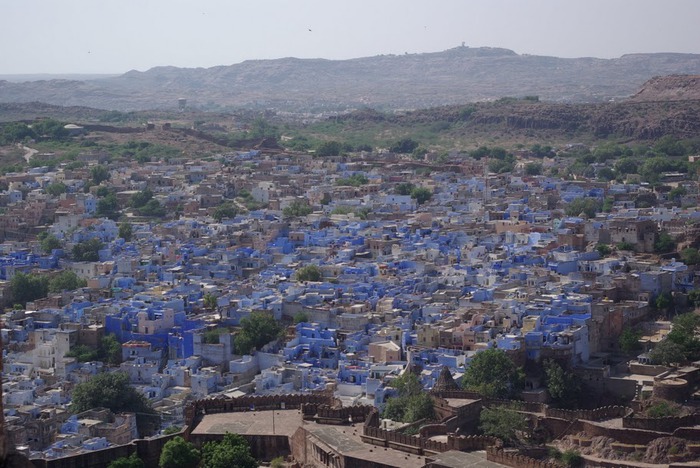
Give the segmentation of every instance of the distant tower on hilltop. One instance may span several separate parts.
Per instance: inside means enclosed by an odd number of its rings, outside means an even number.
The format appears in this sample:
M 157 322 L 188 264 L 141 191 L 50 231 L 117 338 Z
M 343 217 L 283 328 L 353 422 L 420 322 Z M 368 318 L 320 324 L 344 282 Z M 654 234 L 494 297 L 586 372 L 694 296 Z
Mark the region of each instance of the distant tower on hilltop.
M 179 98 L 178 101 L 178 107 L 179 111 L 184 111 L 186 107 L 187 101 L 187 99 L 183 98 Z

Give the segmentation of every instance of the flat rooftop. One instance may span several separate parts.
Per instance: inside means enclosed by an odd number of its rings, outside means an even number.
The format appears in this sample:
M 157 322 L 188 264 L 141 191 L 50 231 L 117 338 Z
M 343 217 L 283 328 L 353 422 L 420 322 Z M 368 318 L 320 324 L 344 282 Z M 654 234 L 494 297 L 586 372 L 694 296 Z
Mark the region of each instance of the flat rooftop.
M 486 451 L 466 452 L 452 450 L 450 451 L 428 456 L 432 461 L 438 465 L 453 468 L 501 468 L 505 465 L 503 465 L 486 460 Z
M 280 435 L 291 436 L 303 422 L 300 410 L 294 410 L 274 410 L 274 423 L 273 422 L 273 411 L 254 411 L 206 414 L 191 434 L 223 434 L 227 432 L 245 435 Z
M 272 411 L 256 411 L 207 414 L 195 428 L 192 434 L 223 434 L 227 432 L 249 435 L 282 435 L 290 437 L 302 425 L 311 438 L 317 439 L 317 443 L 323 444 L 339 453 L 356 459 L 379 463 L 400 468 L 419 468 L 425 465 L 426 457 L 365 443 L 361 439 L 363 424 L 337 426 L 303 421 L 300 410 L 274 410 L 274 429 Z M 456 460 L 452 466 L 496 468 L 503 466 L 486 461 L 485 452 L 471 454 L 458 452 L 465 456 L 455 455 L 451 456 L 442 454 L 428 457 L 433 458 L 444 456 Z

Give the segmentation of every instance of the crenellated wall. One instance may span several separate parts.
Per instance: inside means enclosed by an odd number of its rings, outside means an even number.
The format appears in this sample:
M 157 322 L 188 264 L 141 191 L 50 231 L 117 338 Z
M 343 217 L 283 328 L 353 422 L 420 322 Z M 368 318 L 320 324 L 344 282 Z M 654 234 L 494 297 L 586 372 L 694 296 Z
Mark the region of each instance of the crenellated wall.
M 599 421 L 615 418 L 621 418 L 627 416 L 632 412 L 631 408 L 623 406 L 607 406 L 589 410 L 569 410 L 547 407 L 546 407 L 544 412 L 547 417 L 551 417 L 563 419 L 570 421 L 580 420 Z
M 643 418 L 630 416 L 624 417 L 622 421 L 624 428 L 629 428 L 671 433 L 680 428 L 687 427 L 691 427 L 700 424 L 700 414 L 686 415 L 688 416 L 654 418 Z
M 127 457 L 135 453 L 143 460 L 146 466 L 157 466 L 161 451 L 165 443 L 177 436 L 181 436 L 183 433 L 178 433 L 150 439 L 140 439 L 133 441 L 129 444 L 110 447 L 106 449 L 86 452 L 77 455 L 53 459 L 32 459 L 31 461 L 36 468 L 105 468 L 117 458 Z
M 509 452 L 497 447 L 489 447 L 487 450 L 487 460 L 497 463 L 515 468 L 561 468 L 560 464 L 535 459 L 513 452 Z

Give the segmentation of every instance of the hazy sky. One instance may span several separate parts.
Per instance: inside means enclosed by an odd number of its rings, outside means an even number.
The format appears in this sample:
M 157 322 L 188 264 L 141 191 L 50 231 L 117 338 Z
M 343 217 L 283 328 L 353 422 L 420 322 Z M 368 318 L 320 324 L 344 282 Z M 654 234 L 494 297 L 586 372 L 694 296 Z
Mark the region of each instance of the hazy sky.
M 609 58 L 635 52 L 683 52 L 700 53 L 700 0 L 275 0 L 0 0 L 0 74 L 43 73 L 121 73 L 134 69 L 143 71 L 155 66 L 204 67 L 235 64 L 245 60 L 288 57 L 342 59 L 377 55 L 439 51 L 465 44 L 471 47 L 488 46 L 509 48 L 519 53 L 565 57 L 591 56 Z

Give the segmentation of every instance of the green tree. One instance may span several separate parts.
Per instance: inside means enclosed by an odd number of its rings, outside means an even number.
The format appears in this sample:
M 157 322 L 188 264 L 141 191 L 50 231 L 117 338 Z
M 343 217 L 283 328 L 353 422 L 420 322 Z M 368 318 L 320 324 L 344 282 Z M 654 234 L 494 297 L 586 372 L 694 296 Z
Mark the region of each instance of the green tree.
M 122 457 L 118 458 L 110 463 L 107 468 L 145 468 L 144 462 L 140 459 L 136 453 L 134 453 L 128 457 Z
M 597 244 L 596 249 L 602 257 L 605 257 L 611 254 L 612 250 L 609 245 L 605 244 Z
M 96 215 L 106 217 L 110 219 L 115 220 L 119 217 L 119 208 L 118 201 L 114 193 L 110 193 L 104 197 L 99 199 L 97 204 Z
M 25 306 L 27 302 L 33 301 L 40 298 L 46 297 L 48 293 L 48 278 L 42 275 L 28 274 L 19 272 L 14 274 L 10 282 L 12 296 L 15 303 L 19 303 Z
M 688 294 L 688 299 L 693 306 L 697 308 L 698 307 L 700 307 L 700 289 L 693 289 L 695 290 L 691 290 Z
M 530 149 L 530 151 L 533 157 L 542 158 L 547 157 L 551 157 L 555 155 L 553 151 L 551 146 L 543 146 L 538 144 L 534 144 Z
M 272 138 L 279 138 L 279 129 L 275 126 L 262 117 L 258 117 L 252 122 L 250 130 L 250 137 L 255 139 Z
M 322 275 L 320 269 L 315 264 L 310 264 L 305 266 L 298 269 L 296 273 L 296 280 L 301 282 L 310 281 L 314 282 L 322 280 Z
M 604 181 L 608 181 L 613 180 L 616 178 L 616 174 L 613 169 L 612 169 L 608 167 L 604 167 L 600 169 L 599 169 L 597 173 L 597 176 L 599 180 Z
M 150 199 L 146 204 L 136 210 L 140 216 L 160 218 L 166 216 L 166 209 L 155 199 Z
M 181 436 L 177 436 L 164 444 L 159 459 L 159 468 L 198 468 L 201 457 L 199 450 L 191 443 L 186 441 Z
M 616 246 L 617 250 L 624 251 L 634 251 L 634 246 L 632 243 L 628 242 L 624 241 L 626 242 L 620 242 L 616 244 Z
M 54 140 L 61 140 L 68 136 L 68 131 L 64 128 L 65 124 L 57 120 L 49 118 L 41 119 L 34 123 L 32 127 L 38 137 L 41 137 Z
M 361 207 L 355 211 L 355 216 L 362 220 L 366 220 L 370 213 L 371 213 L 371 209 L 368 207 Z
M 681 251 L 681 258 L 684 263 L 688 265 L 694 265 L 700 263 L 700 252 L 695 248 L 686 248 Z
M 296 313 L 293 318 L 293 323 L 296 324 L 301 323 L 305 323 L 309 321 L 309 317 L 307 313 L 303 312 L 299 311 L 301 312 Z
M 398 195 L 407 196 L 405 195 L 410 195 L 412 191 L 415 187 L 415 185 L 409 182 L 404 182 L 397 184 L 394 189 L 394 192 Z
M 641 349 L 641 343 L 640 345 L 639 340 L 643 334 L 638 330 L 636 330 L 630 327 L 623 328 L 623 330 L 619 338 L 619 342 L 621 350 L 626 353 L 629 354 L 635 353 Z
M 101 338 L 99 350 L 101 359 L 106 363 L 114 366 L 119 365 L 122 361 L 122 350 L 121 345 L 114 334 L 108 334 Z
M 658 200 L 655 194 L 649 192 L 647 193 L 641 193 L 635 197 L 635 208 L 649 208 L 658 205 Z
M 568 216 L 578 216 L 583 212 L 587 218 L 594 218 L 596 214 L 601 211 L 602 205 L 601 201 L 595 198 L 582 197 L 573 200 L 566 206 L 565 211 Z
M 481 410 L 479 427 L 484 434 L 500 438 L 506 445 L 514 445 L 519 439 L 521 434 L 528 430 L 528 420 L 524 415 L 506 406 L 500 406 L 492 408 L 485 408 Z
M 655 298 L 654 303 L 656 309 L 666 312 L 673 306 L 673 299 L 670 293 L 661 293 Z
M 550 396 L 557 406 L 565 408 L 574 408 L 578 406 L 581 391 L 580 380 L 573 373 L 565 371 L 555 360 L 546 360 L 544 363 L 545 379 L 546 385 Z
M 226 433 L 222 441 L 218 442 L 206 442 L 202 450 L 202 468 L 258 468 L 258 461 L 252 456 L 249 445 L 243 437 L 237 434 Z
M 121 361 L 121 345 L 111 333 L 102 338 L 99 345 L 96 349 L 90 346 L 84 345 L 80 345 L 72 346 L 70 350 L 66 355 L 68 357 L 74 357 L 79 362 L 101 361 L 113 365 L 118 365 Z
M 528 175 L 533 176 L 542 174 L 542 164 L 538 163 L 529 163 L 525 165 L 524 171 L 526 175 Z
M 606 197 L 603 202 L 602 208 L 601 208 L 603 212 L 608 213 L 612 212 L 612 210 L 614 206 L 614 198 L 612 197 Z
M 383 414 L 384 417 L 397 421 L 406 422 L 414 422 L 423 419 L 432 419 L 435 415 L 433 402 L 429 395 L 425 393 L 421 384 L 417 376 L 413 373 L 408 371 L 390 382 L 389 385 L 397 390 L 399 396 L 390 398 L 387 402 Z
M 410 138 L 405 138 L 398 141 L 393 145 L 391 146 L 390 151 L 394 153 L 408 154 L 413 152 L 420 144 L 414 140 Z
M 423 388 L 416 374 L 407 371 L 390 382 L 389 385 L 397 390 L 400 396 L 405 397 L 409 397 L 417 395 L 423 392 Z
M 307 215 L 313 212 L 313 210 L 309 204 L 305 201 L 299 200 L 295 200 L 290 203 L 290 205 L 284 208 L 283 211 L 284 216 L 289 217 L 302 217 Z
M 654 150 L 659 153 L 665 154 L 669 156 L 684 156 L 686 153 L 685 147 L 683 145 L 679 140 L 674 137 L 670 135 L 665 135 L 656 141 L 654 146 Z
M 128 375 L 121 372 L 112 373 L 108 372 L 98 374 L 89 380 L 75 386 L 72 396 L 71 409 L 73 413 L 78 413 L 99 407 L 105 407 L 115 413 L 126 412 L 136 412 L 137 426 L 141 436 L 153 434 L 159 425 L 159 417 L 143 394 L 130 385 Z
M 679 416 L 682 408 L 680 405 L 673 404 L 667 401 L 660 401 L 646 409 L 645 414 L 647 417 L 654 418 L 670 417 Z
M 649 356 L 652 363 L 666 365 L 685 362 L 685 355 L 682 346 L 667 339 L 665 339 L 660 342 L 649 352 Z
M 150 189 L 146 188 L 145 190 L 139 191 L 131 196 L 129 200 L 129 206 L 133 208 L 139 208 L 145 205 L 153 198 L 153 193 Z
M 505 158 L 497 158 L 493 159 L 489 162 L 488 167 L 489 171 L 499 174 L 510 172 L 514 171 L 515 163 L 515 157 L 511 154 L 507 154 Z
M 665 253 L 673 251 L 675 248 L 675 243 L 669 234 L 665 231 L 661 231 L 658 235 L 656 240 L 654 243 L 654 251 L 658 253 Z
M 110 175 L 109 171 L 105 166 L 101 165 L 97 165 L 91 168 L 90 174 L 92 181 L 95 185 L 99 185 L 102 182 L 110 179 Z
M 211 311 L 216 309 L 217 305 L 217 297 L 210 293 L 208 293 L 203 296 L 203 301 L 205 309 L 209 310 Z
M 99 252 L 103 247 L 102 243 L 98 238 L 93 238 L 74 245 L 72 251 L 73 260 L 81 262 L 94 262 L 99 261 Z
M 615 170 L 620 174 L 624 175 L 629 174 L 633 174 L 637 172 L 639 167 L 638 162 L 633 158 L 627 158 L 627 157 L 618 160 L 615 164 Z
M 98 186 L 94 194 L 98 197 L 105 197 L 109 195 L 113 191 L 109 188 L 111 187 L 103 186 Z
M 7 145 L 24 141 L 27 139 L 31 139 L 36 138 L 36 131 L 24 123 L 20 122 L 12 122 L 3 126 L 0 135 L 0 144 L 5 144 Z
M 427 148 L 423 147 L 424 146 L 420 146 L 416 148 L 411 152 L 411 153 L 414 159 L 418 160 L 422 160 L 424 157 L 428 152 Z
M 54 196 L 58 196 L 62 194 L 67 192 L 67 186 L 60 182 L 56 182 L 58 183 L 53 183 L 49 185 L 45 188 L 46 193 L 51 195 Z
M 212 215 L 212 216 L 217 222 L 221 222 L 225 218 L 233 219 L 238 213 L 237 208 L 233 204 L 229 202 L 225 202 L 216 207 Z
M 51 253 L 55 249 L 62 249 L 63 245 L 61 241 L 56 237 L 52 234 L 48 233 L 41 233 L 45 235 L 40 237 L 40 244 L 41 250 L 45 253 Z
M 49 280 L 48 287 L 49 292 L 54 293 L 58 293 L 64 291 L 71 291 L 87 285 L 87 282 L 79 277 L 75 272 L 66 270 L 56 275 Z
M 124 223 L 119 224 L 118 236 L 123 239 L 127 242 L 131 242 L 133 235 L 133 227 L 131 223 L 127 222 L 122 222 Z
M 472 359 L 463 377 L 463 387 L 489 397 L 506 398 L 514 396 L 522 389 L 524 382 L 524 375 L 522 370 L 518 369 L 510 358 L 503 351 L 495 349 L 487 349 L 476 354 Z
M 321 157 L 332 156 L 338 156 L 342 151 L 342 146 L 339 142 L 335 141 L 328 141 L 320 144 L 316 151 L 316 155 Z
M 259 312 L 252 312 L 250 316 L 241 320 L 241 329 L 236 336 L 234 341 L 236 353 L 241 354 L 249 354 L 253 348 L 259 349 L 271 341 L 279 337 L 283 330 L 280 324 L 271 316 L 267 314 Z
M 170 426 L 169 426 L 162 431 L 163 435 L 166 435 L 175 434 L 181 431 L 182 427 L 174 425 Z
M 75 358 L 79 362 L 89 362 L 96 361 L 100 360 L 99 352 L 91 347 L 86 345 L 76 345 L 72 346 L 68 353 L 66 353 L 66 357 L 70 357 Z
M 348 186 L 359 187 L 368 183 L 369 179 L 363 174 L 357 173 L 348 177 L 336 179 L 336 185 L 341 186 Z
M 430 200 L 432 196 L 432 192 L 428 189 L 424 187 L 416 187 L 412 189 L 410 194 L 412 198 L 416 199 L 416 202 L 420 205 Z

